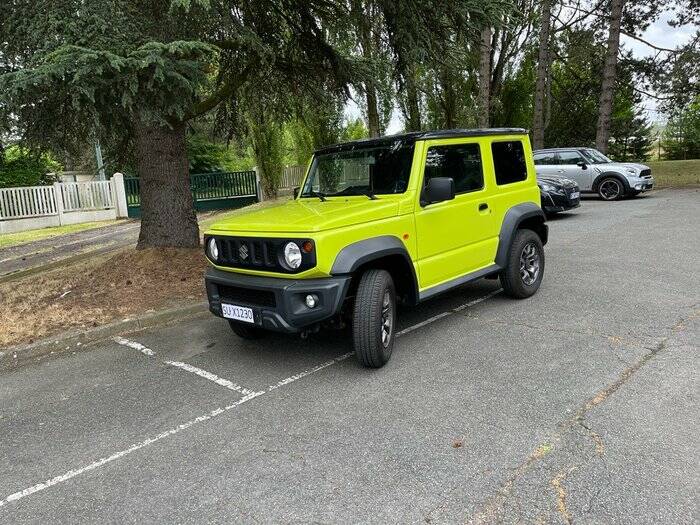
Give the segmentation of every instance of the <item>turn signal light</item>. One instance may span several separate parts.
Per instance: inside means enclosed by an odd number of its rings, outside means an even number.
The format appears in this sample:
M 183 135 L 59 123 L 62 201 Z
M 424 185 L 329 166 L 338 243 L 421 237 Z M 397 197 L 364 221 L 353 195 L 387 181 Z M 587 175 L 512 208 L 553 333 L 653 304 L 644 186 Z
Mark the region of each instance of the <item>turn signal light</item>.
M 313 250 L 313 243 L 310 241 L 305 241 L 302 245 L 302 250 L 306 253 L 311 253 Z

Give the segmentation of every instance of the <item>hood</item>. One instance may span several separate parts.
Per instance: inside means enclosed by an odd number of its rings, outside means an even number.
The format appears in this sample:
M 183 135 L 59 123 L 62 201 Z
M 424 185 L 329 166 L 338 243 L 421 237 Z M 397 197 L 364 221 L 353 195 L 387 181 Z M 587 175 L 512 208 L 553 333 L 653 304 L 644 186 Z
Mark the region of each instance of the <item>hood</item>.
M 537 174 L 537 182 L 540 183 L 541 182 L 549 184 L 559 188 L 563 188 L 570 189 L 578 186 L 575 181 L 565 178 L 561 177 L 550 176 Z
M 626 163 L 613 163 L 620 166 L 627 167 L 635 168 L 640 171 L 644 170 L 649 169 L 649 167 L 643 164 L 635 163 L 628 163 L 624 162 Z
M 397 201 L 392 199 L 382 199 L 372 200 L 362 197 L 343 198 L 335 197 L 323 202 L 316 199 L 302 199 L 288 201 L 282 204 L 240 214 L 212 225 L 211 230 L 247 232 L 315 232 L 379 220 L 397 215 L 399 205 Z

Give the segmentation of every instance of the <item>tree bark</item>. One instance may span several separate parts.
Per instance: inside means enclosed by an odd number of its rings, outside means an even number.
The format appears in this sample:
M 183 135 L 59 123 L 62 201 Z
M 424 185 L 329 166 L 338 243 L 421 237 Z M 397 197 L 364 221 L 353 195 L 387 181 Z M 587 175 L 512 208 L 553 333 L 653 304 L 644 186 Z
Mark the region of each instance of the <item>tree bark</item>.
M 374 44 L 371 33 L 371 25 L 374 18 L 368 10 L 370 8 L 359 1 L 355 8 L 359 13 L 358 18 L 360 41 L 363 57 L 371 62 L 374 56 Z M 377 91 L 374 81 L 371 79 L 364 82 L 364 88 L 367 107 L 367 124 L 370 137 L 379 137 L 381 134 L 378 106 Z
M 413 67 L 408 67 L 405 82 L 407 101 L 407 115 L 408 119 L 407 126 L 407 131 L 420 131 L 422 127 L 420 111 L 418 91 L 415 76 L 415 72 Z
M 490 27 L 486 27 L 481 30 L 480 55 L 479 82 L 478 120 L 478 126 L 486 129 L 489 125 L 490 101 L 491 65 L 491 43 L 492 31 Z
M 367 82 L 365 85 L 365 89 L 367 109 L 367 114 L 369 137 L 379 137 L 381 133 L 378 109 L 377 104 L 377 99 L 376 90 L 372 82 Z
M 599 103 L 599 112 L 596 133 L 596 148 L 603 153 L 607 153 L 610 133 L 610 126 L 615 88 L 616 78 L 616 68 L 617 64 L 619 47 L 621 22 L 624 5 L 624 0 L 612 0 L 611 5 L 611 16 L 605 63 Z
M 186 153 L 185 132 L 185 123 L 179 123 L 171 127 L 141 123 L 135 125 L 134 131 L 136 162 L 140 183 L 141 227 L 137 245 L 138 249 L 154 247 L 195 247 L 199 245 L 199 231 L 189 181 L 189 165 Z
M 551 10 L 552 4 L 551 0 L 542 0 L 541 4 L 540 19 L 539 49 L 534 102 L 533 119 L 533 149 L 540 149 L 544 147 L 544 135 L 545 123 L 544 113 L 546 92 L 550 67 L 550 55 L 549 50 L 551 15 Z

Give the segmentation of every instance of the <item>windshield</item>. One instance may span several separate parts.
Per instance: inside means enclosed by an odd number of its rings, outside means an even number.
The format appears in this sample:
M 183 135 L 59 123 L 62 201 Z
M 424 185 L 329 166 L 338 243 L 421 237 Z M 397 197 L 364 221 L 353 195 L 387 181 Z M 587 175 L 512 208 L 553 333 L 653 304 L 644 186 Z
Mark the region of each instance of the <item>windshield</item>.
M 405 192 L 408 185 L 414 148 L 415 144 L 397 140 L 387 144 L 364 146 L 359 145 L 351 149 L 319 154 L 315 155 L 300 197 L 329 197 L 345 195 L 367 195 L 396 194 Z
M 595 164 L 612 163 L 613 161 L 600 152 L 594 149 L 583 149 L 582 153 L 591 164 Z

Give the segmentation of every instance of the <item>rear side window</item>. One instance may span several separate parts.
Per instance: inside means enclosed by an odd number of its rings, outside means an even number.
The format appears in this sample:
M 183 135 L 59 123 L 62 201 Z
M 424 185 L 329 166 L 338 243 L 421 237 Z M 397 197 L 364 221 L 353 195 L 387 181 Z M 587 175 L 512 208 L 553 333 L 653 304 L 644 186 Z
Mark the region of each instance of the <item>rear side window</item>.
M 534 155 L 534 161 L 535 165 L 556 165 L 557 161 L 554 153 L 546 152 L 548 153 L 539 153 Z
M 565 165 L 576 164 L 580 162 L 585 162 L 582 156 L 579 152 L 575 151 L 558 151 L 559 164 Z
M 527 169 L 523 145 L 521 141 L 508 141 L 504 142 L 493 142 L 491 146 L 494 164 L 497 185 L 503 185 L 526 180 L 527 176 Z
M 425 167 L 424 185 L 432 178 L 439 177 L 451 177 L 454 181 L 456 194 L 479 190 L 484 187 L 484 182 L 481 158 L 478 144 L 460 144 L 458 145 L 432 146 L 428 149 Z

